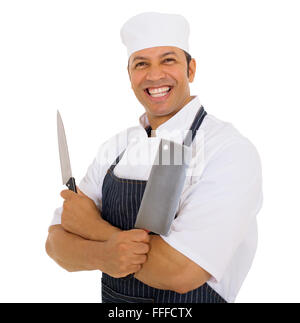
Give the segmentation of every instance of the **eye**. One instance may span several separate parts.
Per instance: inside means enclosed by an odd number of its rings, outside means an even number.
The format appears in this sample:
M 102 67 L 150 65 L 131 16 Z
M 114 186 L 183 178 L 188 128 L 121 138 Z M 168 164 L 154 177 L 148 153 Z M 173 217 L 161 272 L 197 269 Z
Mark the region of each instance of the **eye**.
M 163 62 L 172 62 L 176 60 L 173 58 L 166 58 L 166 60 L 165 58 Z
M 135 68 L 144 66 L 147 64 L 144 62 L 140 62 L 136 64 L 135 67 Z

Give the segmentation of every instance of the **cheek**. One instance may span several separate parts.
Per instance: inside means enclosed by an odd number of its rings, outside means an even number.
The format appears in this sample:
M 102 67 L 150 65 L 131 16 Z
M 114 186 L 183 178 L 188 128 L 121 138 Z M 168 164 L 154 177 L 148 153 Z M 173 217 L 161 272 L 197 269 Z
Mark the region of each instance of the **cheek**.
M 167 70 L 166 71 L 166 75 L 167 73 L 168 77 L 173 79 L 174 80 L 179 84 L 177 85 L 181 85 L 181 83 L 186 83 L 187 77 L 187 73 L 183 66 L 176 66 L 176 68 L 172 67 L 171 67 Z
M 143 78 L 142 75 L 141 75 L 138 73 L 133 73 L 131 76 L 131 85 L 133 89 L 138 89 L 138 87 L 139 87 L 141 83 Z
M 176 80 L 177 85 L 176 83 L 178 89 L 181 89 L 186 88 L 188 81 L 187 75 L 181 71 L 180 72 L 174 73 L 172 74 L 172 78 L 175 80 Z

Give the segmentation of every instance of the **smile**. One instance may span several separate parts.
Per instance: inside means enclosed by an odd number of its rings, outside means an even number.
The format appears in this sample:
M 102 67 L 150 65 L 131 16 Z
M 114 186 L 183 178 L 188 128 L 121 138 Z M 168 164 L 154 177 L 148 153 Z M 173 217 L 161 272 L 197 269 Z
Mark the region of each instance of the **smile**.
M 168 98 L 173 87 L 169 86 L 162 86 L 164 87 L 156 88 L 148 88 L 144 90 L 144 91 L 151 100 L 155 102 L 158 102 L 166 100 Z

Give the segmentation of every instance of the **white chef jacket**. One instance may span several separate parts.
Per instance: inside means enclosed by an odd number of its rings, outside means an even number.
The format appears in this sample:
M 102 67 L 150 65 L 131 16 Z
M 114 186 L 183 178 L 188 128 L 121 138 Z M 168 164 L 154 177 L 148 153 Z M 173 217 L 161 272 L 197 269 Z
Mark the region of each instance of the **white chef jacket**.
M 251 266 L 257 247 L 257 227 L 256 216 L 261 208 L 263 199 L 262 188 L 261 162 L 257 151 L 251 142 L 237 131 L 232 124 L 220 120 L 210 114 L 207 114 L 191 145 L 192 155 L 177 212 L 177 216 L 173 222 L 168 236 L 160 236 L 164 241 L 210 273 L 212 277 L 207 283 L 228 302 L 233 302 Z M 160 138 L 170 139 L 181 144 L 201 104 L 199 99 L 196 95 L 192 100 L 171 118 L 156 129 L 155 137 L 148 137 L 144 128 L 149 125 L 146 113 L 140 116 L 138 126 L 125 129 L 102 144 L 99 149 L 95 158 L 80 183 L 79 188 L 95 202 L 102 211 L 102 185 L 107 170 L 121 152 L 126 150 L 113 172 L 120 178 L 147 180 L 158 148 Z M 62 207 L 58 207 L 55 211 L 51 225 L 60 224 Z

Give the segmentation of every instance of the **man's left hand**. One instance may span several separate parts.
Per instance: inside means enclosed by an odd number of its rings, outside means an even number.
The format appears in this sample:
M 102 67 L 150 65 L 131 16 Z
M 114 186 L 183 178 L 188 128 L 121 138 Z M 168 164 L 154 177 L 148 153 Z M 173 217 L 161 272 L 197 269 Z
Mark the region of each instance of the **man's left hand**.
M 86 195 L 77 187 L 77 194 L 70 190 L 63 190 L 60 194 L 63 199 L 64 197 L 63 210 L 62 214 L 61 223 L 62 227 L 67 231 L 80 236 L 89 240 L 93 240 L 96 233 L 100 229 L 102 219 L 101 214 L 94 201 Z

